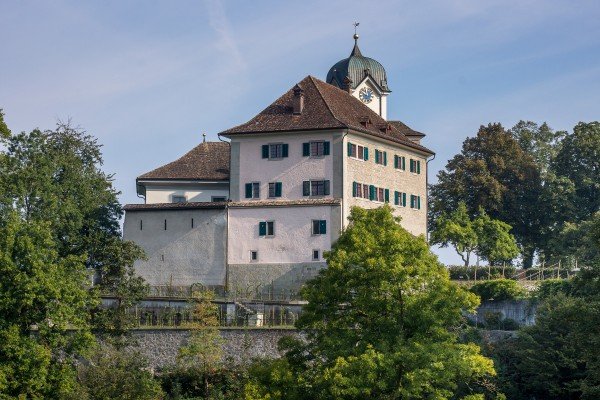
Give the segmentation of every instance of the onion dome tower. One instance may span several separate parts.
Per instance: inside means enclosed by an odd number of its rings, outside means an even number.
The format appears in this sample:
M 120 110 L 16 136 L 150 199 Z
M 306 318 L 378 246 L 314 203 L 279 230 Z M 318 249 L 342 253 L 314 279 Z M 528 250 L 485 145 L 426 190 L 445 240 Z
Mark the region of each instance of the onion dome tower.
M 391 91 L 388 86 L 386 72 L 382 64 L 371 58 L 363 56 L 359 48 L 358 43 L 359 36 L 355 33 L 353 37 L 355 42 L 351 53 L 349 57 L 339 61 L 330 68 L 326 78 L 326 82 L 347 91 L 385 119 L 387 119 L 387 97 Z

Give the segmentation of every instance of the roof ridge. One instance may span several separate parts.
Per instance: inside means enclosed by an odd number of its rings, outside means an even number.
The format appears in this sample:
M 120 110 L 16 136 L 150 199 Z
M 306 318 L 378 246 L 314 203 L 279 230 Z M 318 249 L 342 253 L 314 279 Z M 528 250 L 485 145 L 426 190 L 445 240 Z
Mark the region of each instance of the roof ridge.
M 316 89 L 331 115 L 337 122 L 345 126 L 348 128 L 347 124 L 341 121 L 335 114 L 331 108 L 329 104 L 323 95 L 323 94 L 320 89 L 318 84 L 315 81 L 316 78 L 312 77 L 314 76 L 308 75 Z

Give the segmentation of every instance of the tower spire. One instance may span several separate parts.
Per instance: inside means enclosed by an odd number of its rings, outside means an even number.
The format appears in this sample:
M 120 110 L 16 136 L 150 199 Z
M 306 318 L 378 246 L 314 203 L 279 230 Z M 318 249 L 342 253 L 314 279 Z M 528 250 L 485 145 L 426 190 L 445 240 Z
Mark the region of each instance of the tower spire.
M 357 27 L 358 27 L 360 23 L 358 22 L 354 22 L 354 33 L 353 37 L 355 41 L 355 43 L 352 52 L 351 51 L 351 56 L 362 56 L 362 55 L 358 46 L 358 42 L 359 36 L 357 33 Z

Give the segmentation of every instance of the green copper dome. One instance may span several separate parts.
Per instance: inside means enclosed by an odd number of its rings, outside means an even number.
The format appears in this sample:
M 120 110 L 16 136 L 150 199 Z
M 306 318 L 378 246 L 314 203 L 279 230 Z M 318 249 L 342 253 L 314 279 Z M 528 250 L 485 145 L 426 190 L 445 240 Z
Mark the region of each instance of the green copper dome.
M 354 90 L 367 74 L 376 82 L 383 91 L 390 91 L 387 82 L 387 76 L 384 68 L 379 62 L 371 58 L 363 56 L 357 44 L 358 39 L 358 35 L 354 35 L 355 45 L 349 57 L 338 62 L 329 70 L 326 78 L 326 82 L 344 89 L 344 83 L 347 77 L 351 80 L 351 88 Z

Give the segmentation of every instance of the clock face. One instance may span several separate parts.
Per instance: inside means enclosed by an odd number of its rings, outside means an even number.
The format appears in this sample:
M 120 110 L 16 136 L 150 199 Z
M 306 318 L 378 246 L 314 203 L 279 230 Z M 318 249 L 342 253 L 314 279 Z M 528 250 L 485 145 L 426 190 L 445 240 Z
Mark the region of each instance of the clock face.
M 360 91 L 359 93 L 359 97 L 362 102 L 366 104 L 370 103 L 372 101 L 374 97 L 374 93 L 372 89 L 367 87 L 363 87 Z

